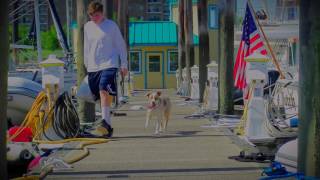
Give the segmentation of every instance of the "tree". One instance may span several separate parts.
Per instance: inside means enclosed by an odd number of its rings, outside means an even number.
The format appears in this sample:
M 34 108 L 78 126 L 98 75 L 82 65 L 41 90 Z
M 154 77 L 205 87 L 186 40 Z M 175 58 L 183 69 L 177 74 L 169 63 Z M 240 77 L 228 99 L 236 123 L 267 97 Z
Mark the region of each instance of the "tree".
M 185 66 L 185 45 L 184 47 L 185 42 L 184 25 L 184 0 L 179 0 L 179 6 L 178 4 L 179 13 L 179 17 L 178 34 L 178 66 L 179 74 L 178 78 L 179 78 L 180 85 L 181 87 L 182 77 L 182 70 Z M 179 86 L 178 88 L 180 88 Z
M 219 106 L 218 104 L 219 113 L 224 114 L 233 114 L 234 107 L 233 104 L 233 79 L 232 72 L 233 68 L 234 50 L 234 14 L 235 0 L 220 0 L 219 6 L 220 8 L 220 12 L 219 16 L 220 20 L 219 35 Z
M 6 146 L 7 118 L 7 97 L 8 75 L 8 58 L 9 48 L 8 15 L 8 11 L 9 1 L 7 0 L 1 0 L 0 3 L 0 35 L 1 39 L 0 44 L 0 59 L 1 63 L 0 70 L 0 104 L 1 102 L 0 111 L 0 152 L 0 173 L 1 179 L 6 179 L 8 178 L 7 169 L 7 165 L 6 153 L 7 151 Z
M 119 27 L 124 39 L 126 43 L 126 46 L 129 47 L 129 39 L 128 22 L 128 1 L 126 0 L 119 0 L 118 3 L 118 14 L 117 18 Z M 121 77 L 121 91 L 123 96 L 124 90 L 124 83 L 123 78 L 125 77 Z M 128 74 L 129 76 L 128 81 L 130 81 L 130 74 Z M 131 62 L 127 63 L 130 64 L 130 63 Z M 128 51 L 128 48 L 127 49 Z
M 128 1 L 126 0 L 119 0 L 118 3 L 118 15 L 117 19 L 120 30 L 128 47 L 128 29 Z
M 78 0 L 77 2 L 76 0 L 77 6 L 77 20 L 78 30 L 77 43 L 76 48 L 77 48 L 76 52 L 77 52 L 76 56 L 77 68 L 77 86 L 79 87 L 82 81 L 86 75 L 87 73 L 86 69 L 84 65 L 84 56 L 83 54 L 84 50 L 84 46 L 83 41 L 84 43 L 84 36 L 83 38 L 84 32 L 84 23 L 86 22 L 87 18 L 86 14 L 86 9 L 88 2 L 88 0 Z M 82 100 L 78 99 L 79 105 L 78 111 L 79 115 L 80 121 L 85 122 L 91 122 L 95 121 L 95 104 L 86 102 Z
M 204 90 L 205 90 L 207 78 L 207 66 L 209 63 L 209 40 L 207 20 L 208 15 L 207 14 L 207 0 L 199 0 L 198 5 L 198 11 L 199 41 L 199 84 L 200 98 L 199 100 L 201 104 L 203 101 Z
M 185 47 L 186 67 L 186 76 L 188 84 L 187 91 L 187 96 L 190 96 L 191 84 L 191 67 L 194 63 L 194 54 L 193 35 L 193 21 L 192 4 L 192 0 L 185 0 L 184 7 L 185 11 L 184 12 L 184 23 L 185 43 Z
M 320 177 L 320 134 L 320 97 L 319 93 L 320 89 L 320 19 L 320 12 L 318 7 L 320 7 L 320 1 L 316 0 L 300 0 L 300 55 L 301 58 L 299 64 L 299 116 L 299 120 L 298 163 L 298 171 L 304 173 L 308 176 L 313 176 Z

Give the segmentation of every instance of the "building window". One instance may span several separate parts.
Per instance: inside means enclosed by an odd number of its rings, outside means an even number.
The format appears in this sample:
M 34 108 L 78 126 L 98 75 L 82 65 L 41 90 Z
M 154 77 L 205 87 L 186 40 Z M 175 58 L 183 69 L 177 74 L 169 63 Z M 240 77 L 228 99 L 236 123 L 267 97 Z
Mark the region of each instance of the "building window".
M 178 52 L 176 51 L 168 51 L 168 72 L 171 73 L 175 73 L 178 68 Z
M 219 27 L 218 14 L 218 10 L 217 6 L 209 6 L 209 14 L 208 12 L 209 18 L 208 17 L 209 23 L 209 28 L 213 29 L 217 29 Z
M 148 13 L 161 13 L 161 12 L 160 8 L 156 7 L 155 7 L 151 6 L 153 7 L 148 7 Z
M 137 51 L 131 51 L 130 54 L 130 71 L 136 73 L 141 73 L 141 52 Z
M 152 21 L 160 21 L 162 19 L 158 16 L 149 16 L 149 19 L 147 20 Z
M 149 72 L 160 72 L 160 56 L 149 56 Z
M 161 1 L 159 0 L 148 0 L 148 3 L 161 3 Z

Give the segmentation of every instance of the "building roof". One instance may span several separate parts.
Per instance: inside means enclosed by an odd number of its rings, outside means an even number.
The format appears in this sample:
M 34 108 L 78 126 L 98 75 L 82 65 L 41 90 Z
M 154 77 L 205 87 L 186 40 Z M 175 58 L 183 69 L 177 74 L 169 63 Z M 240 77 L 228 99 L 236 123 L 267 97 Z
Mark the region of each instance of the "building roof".
M 135 46 L 139 45 L 141 46 L 150 45 L 171 46 L 177 46 L 178 42 L 178 35 L 177 26 L 174 22 L 164 21 L 141 21 L 137 22 L 130 22 L 129 25 L 129 45 L 131 46 Z M 193 40 L 194 38 L 194 43 L 196 46 L 199 42 L 199 37 L 194 35 Z

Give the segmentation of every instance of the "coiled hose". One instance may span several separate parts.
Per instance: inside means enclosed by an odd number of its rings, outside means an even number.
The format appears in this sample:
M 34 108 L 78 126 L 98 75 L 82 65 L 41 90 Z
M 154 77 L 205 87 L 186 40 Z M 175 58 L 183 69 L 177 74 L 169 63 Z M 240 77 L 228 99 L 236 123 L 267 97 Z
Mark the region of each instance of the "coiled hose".
M 70 97 L 67 92 L 62 93 L 57 99 L 54 104 L 52 108 L 47 111 L 43 109 L 48 105 L 48 98 L 45 92 L 40 92 L 33 104 L 25 119 L 19 127 L 27 127 L 31 128 L 34 135 L 34 140 L 40 140 L 41 134 L 48 140 L 52 140 L 46 133 L 51 126 L 57 136 L 63 139 L 73 138 L 78 137 L 80 130 L 80 121 L 75 107 Z M 23 128 L 20 128 L 15 134 L 8 138 L 8 141 L 11 141 L 16 137 L 21 134 Z
M 62 139 L 74 138 L 78 136 L 80 131 L 80 121 L 75 107 L 70 97 L 67 92 L 63 92 L 57 99 L 52 109 L 53 113 L 53 116 L 52 127 L 57 136 L 61 138 Z M 50 117 L 48 114 L 44 120 L 43 126 L 44 125 L 45 126 L 49 121 Z M 46 133 L 45 128 L 42 128 L 43 132 L 43 135 L 49 140 L 51 140 Z

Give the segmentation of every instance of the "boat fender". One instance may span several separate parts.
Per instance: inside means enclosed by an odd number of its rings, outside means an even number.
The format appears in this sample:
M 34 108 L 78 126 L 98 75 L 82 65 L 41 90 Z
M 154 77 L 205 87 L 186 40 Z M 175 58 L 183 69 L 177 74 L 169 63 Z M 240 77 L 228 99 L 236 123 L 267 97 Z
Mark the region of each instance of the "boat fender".
M 262 174 L 263 175 L 271 176 L 278 175 L 284 175 L 288 173 L 288 172 L 284 166 L 281 166 L 283 165 L 279 162 L 275 161 L 271 163 L 270 167 L 264 168 Z

